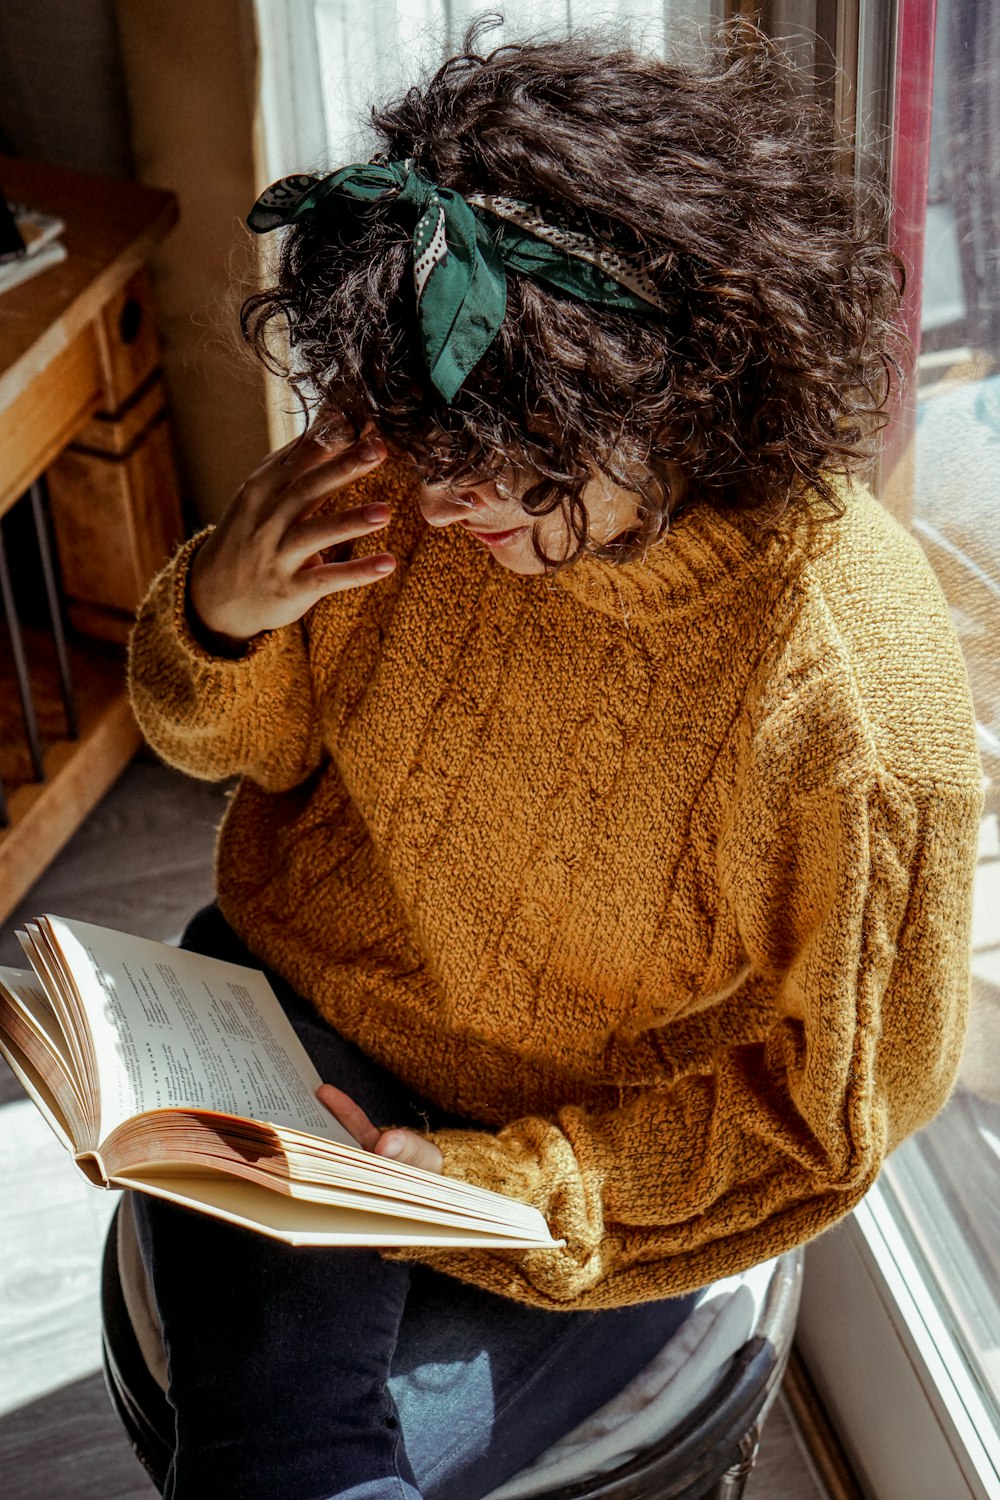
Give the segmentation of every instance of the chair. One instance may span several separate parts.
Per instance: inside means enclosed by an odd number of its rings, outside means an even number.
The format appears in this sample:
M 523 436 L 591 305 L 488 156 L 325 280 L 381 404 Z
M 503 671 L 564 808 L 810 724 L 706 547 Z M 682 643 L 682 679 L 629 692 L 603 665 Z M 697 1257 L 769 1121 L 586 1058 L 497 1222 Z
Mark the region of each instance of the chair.
M 740 1500 L 754 1464 L 764 1421 L 776 1396 L 790 1351 L 800 1293 L 803 1253 L 796 1249 L 750 1272 L 709 1287 L 689 1317 L 656 1358 L 622 1394 L 491 1495 L 488 1500 Z M 131 1207 L 126 1197 L 117 1210 L 106 1240 L 102 1272 L 102 1337 L 105 1374 L 111 1399 L 137 1456 L 161 1491 L 173 1449 L 173 1417 L 165 1395 L 165 1358 L 135 1238 Z

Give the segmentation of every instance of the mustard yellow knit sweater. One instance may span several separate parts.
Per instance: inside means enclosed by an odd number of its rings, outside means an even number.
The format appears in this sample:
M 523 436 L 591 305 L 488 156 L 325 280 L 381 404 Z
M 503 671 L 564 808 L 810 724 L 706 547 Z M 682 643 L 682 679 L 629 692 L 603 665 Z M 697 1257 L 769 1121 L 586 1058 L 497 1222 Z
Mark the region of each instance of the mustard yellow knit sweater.
M 944 601 L 918 547 L 864 492 L 852 492 L 844 519 L 760 540 L 748 522 L 695 506 L 643 562 L 617 567 L 587 559 L 555 578 L 513 576 L 458 527 L 432 532 L 420 524 L 407 471 L 387 464 L 349 500 L 387 498 L 395 513 L 388 544 L 401 561 L 388 581 L 326 599 L 300 624 L 258 637 L 236 662 L 207 655 L 185 625 L 186 547 L 153 585 L 132 640 L 133 704 L 149 740 L 166 761 L 202 778 L 242 777 L 221 830 L 217 858 L 218 901 L 234 929 L 348 1038 L 438 1105 L 482 1122 L 482 1129 L 436 1133 L 447 1173 L 535 1203 L 566 1247 L 559 1251 L 415 1252 L 415 1256 L 492 1291 L 551 1308 L 600 1307 L 680 1293 L 765 1259 L 816 1234 L 859 1202 L 888 1151 L 941 1107 L 955 1079 L 967 1010 L 970 910 L 981 788 L 967 680 Z M 358 548 L 384 550 L 385 531 Z

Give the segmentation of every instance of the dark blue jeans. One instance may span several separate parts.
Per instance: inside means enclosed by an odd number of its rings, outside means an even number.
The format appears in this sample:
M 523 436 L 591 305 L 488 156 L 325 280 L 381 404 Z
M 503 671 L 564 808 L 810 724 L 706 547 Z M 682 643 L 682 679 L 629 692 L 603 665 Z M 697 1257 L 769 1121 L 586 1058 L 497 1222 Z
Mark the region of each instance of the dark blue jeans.
M 601 1312 L 548 1312 L 499 1298 L 422 1267 L 391 1263 L 370 1250 L 295 1248 L 152 1198 L 135 1195 L 141 1249 L 160 1313 L 169 1360 L 170 1400 L 176 1411 L 176 1451 L 164 1494 L 178 1500 L 477 1500 L 538 1455 L 628 1383 L 686 1318 L 695 1295 Z M 270 980 L 320 1073 L 352 1094 L 376 1122 L 439 1126 L 446 1119 L 337 1035 L 273 973 Z M 184 937 L 185 947 L 260 967 L 213 907 L 195 917 Z

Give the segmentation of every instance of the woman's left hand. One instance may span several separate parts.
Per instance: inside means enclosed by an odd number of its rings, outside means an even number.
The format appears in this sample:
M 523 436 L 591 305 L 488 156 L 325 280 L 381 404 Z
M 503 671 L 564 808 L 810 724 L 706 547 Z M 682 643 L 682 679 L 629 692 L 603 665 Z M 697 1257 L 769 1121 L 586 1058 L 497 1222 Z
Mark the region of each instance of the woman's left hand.
M 393 1128 L 382 1130 L 372 1124 L 363 1110 L 347 1094 L 330 1084 L 322 1084 L 317 1091 L 318 1099 L 358 1143 L 364 1150 L 436 1173 L 441 1173 L 443 1162 L 441 1153 L 437 1146 L 407 1128 Z

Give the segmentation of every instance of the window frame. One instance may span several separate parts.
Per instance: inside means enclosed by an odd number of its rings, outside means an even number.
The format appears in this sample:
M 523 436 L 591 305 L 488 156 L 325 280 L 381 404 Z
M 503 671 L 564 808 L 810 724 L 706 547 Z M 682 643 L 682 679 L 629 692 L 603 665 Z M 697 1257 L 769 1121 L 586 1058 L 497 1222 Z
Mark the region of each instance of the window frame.
M 1000 1500 L 1000 1434 L 910 1241 L 889 1175 L 883 1174 L 851 1216 L 807 1246 L 803 1294 L 795 1343 L 863 1489 L 874 1500 Z M 883 163 L 895 206 L 891 242 L 906 264 L 908 279 L 903 312 L 914 364 L 920 342 L 921 277 L 927 197 L 936 0 L 838 0 L 846 12 L 857 7 L 856 137 L 863 145 L 884 142 Z M 894 408 L 875 486 L 884 502 L 907 525 L 912 519 L 915 380 L 909 379 L 910 395 Z M 859 172 L 870 170 L 871 156 L 860 155 Z
M 1000 1435 L 994 1430 L 991 1416 L 900 1227 L 890 1188 L 880 1180 L 846 1220 L 807 1246 L 802 1299 L 795 1343 L 864 1491 L 875 1500 L 997 1500 L 1000 1495 Z

